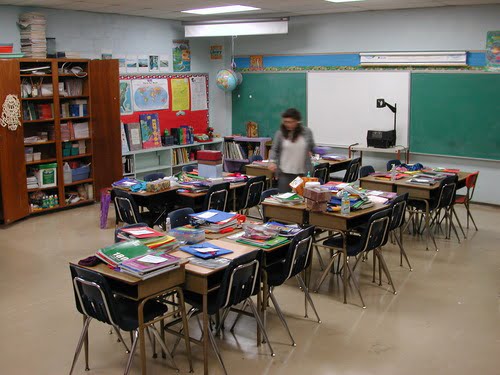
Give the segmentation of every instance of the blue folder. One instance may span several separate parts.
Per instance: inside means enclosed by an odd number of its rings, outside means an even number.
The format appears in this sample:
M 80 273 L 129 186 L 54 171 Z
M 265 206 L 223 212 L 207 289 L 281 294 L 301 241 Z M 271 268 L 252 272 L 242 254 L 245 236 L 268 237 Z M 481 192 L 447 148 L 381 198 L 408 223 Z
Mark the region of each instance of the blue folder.
M 205 213 L 206 212 L 217 213 L 209 218 L 203 219 L 205 221 L 209 223 L 217 223 L 231 218 L 235 216 L 237 214 L 233 213 L 225 212 L 213 209 L 210 209 L 210 210 L 192 214 L 188 215 L 194 218 L 198 219 L 200 215 Z
M 181 250 L 188 253 L 200 258 L 205 259 L 210 259 L 215 258 L 222 255 L 229 254 L 233 252 L 232 250 L 225 249 L 215 245 L 206 242 L 189 246 L 181 246 L 180 249 Z M 215 253 L 203 253 L 196 250 L 203 248 L 210 248 L 217 249 Z

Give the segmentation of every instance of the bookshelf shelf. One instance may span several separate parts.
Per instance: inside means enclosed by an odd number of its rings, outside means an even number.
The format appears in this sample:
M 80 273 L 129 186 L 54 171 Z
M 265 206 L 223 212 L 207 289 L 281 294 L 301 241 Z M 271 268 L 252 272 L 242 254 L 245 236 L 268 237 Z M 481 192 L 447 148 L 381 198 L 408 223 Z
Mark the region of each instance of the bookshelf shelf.
M 21 98 L 22 101 L 49 101 L 53 100 L 53 97 L 51 96 L 41 96 L 39 97 Z
M 53 186 L 55 187 L 41 187 L 29 189 L 27 190 L 29 194 L 31 192 L 42 191 L 53 190 L 58 189 L 58 186 Z
M 233 172 L 241 171 L 241 164 L 246 163 L 250 163 L 249 159 L 253 156 L 260 155 L 263 159 L 267 159 L 267 152 L 266 143 L 272 139 L 270 138 L 261 137 L 259 138 L 255 138 L 238 136 L 224 137 L 224 171 Z
M 48 118 L 50 119 L 46 119 L 28 120 L 23 120 L 22 123 L 24 124 L 41 123 L 54 122 L 54 118 Z
M 172 165 L 173 168 L 186 166 L 189 165 L 197 164 L 198 162 L 197 160 L 193 160 L 193 161 Z
M 80 138 L 68 139 L 64 139 L 66 140 L 61 139 L 61 142 L 72 142 L 86 140 L 90 140 L 93 138 L 87 137 L 85 138 Z
M 63 157 L 63 161 L 71 160 L 80 158 L 91 157 L 92 155 L 92 153 L 87 153 L 83 154 L 75 155 Z
M 66 117 L 60 118 L 60 121 L 64 121 L 81 120 L 87 120 L 91 118 L 88 116 L 80 116 L 78 117 Z
M 88 179 L 81 180 L 73 182 L 68 184 L 64 184 L 65 187 L 73 186 L 81 184 L 89 183 L 93 182 L 93 180 L 92 178 L 88 178 Z
M 38 160 L 36 161 L 26 162 L 26 165 L 32 165 L 48 163 L 52 163 L 57 161 L 57 158 L 50 158 L 46 159 Z
M 112 182 L 121 179 L 120 105 L 118 100 L 119 94 L 119 69 L 117 60 L 61 59 L 41 59 L 19 58 L 17 59 L 0 59 L 0 96 L 11 94 L 20 96 L 20 85 L 33 86 L 43 82 L 54 88 L 53 92 L 43 92 L 51 96 L 41 96 L 20 98 L 22 106 L 22 125 L 15 136 L 2 137 L 5 132 L 0 128 L 0 160 L 8 160 L 8 163 L 0 163 L 0 180 L 2 184 L 0 191 L 0 224 L 8 224 L 28 216 L 67 208 L 98 200 L 101 189 L 110 186 Z M 74 168 L 80 167 L 92 160 L 92 166 L 89 178 L 69 184 L 64 184 L 64 163 L 71 160 Z M 67 129 L 79 132 L 75 134 L 89 137 L 69 140 L 85 142 L 85 153 L 71 156 L 63 156 L 63 151 L 67 145 L 63 144 L 62 137 L 70 137 L 65 134 Z M 27 177 L 35 176 L 38 180 L 42 174 L 45 179 L 55 175 L 57 187 L 28 189 Z M 56 195 L 59 200 L 59 206 L 48 209 L 37 209 L 46 195 Z M 85 186 L 85 190 L 78 187 L 78 195 L 82 200 L 77 204 L 65 204 L 66 193 L 77 191 L 68 186 Z M 33 147 L 35 152 L 41 152 L 43 160 L 26 161 L 25 154 L 26 147 Z M 32 142 L 38 131 L 47 132 L 49 140 L 42 142 Z M 72 73 L 61 73 L 63 68 L 71 69 L 77 66 L 84 71 L 86 75 L 76 75 Z M 55 165 L 38 170 L 39 165 L 50 163 Z M 69 121 L 73 123 L 73 130 L 69 124 L 63 128 L 62 124 Z M 88 133 L 81 132 L 85 127 L 84 123 L 88 124 Z M 79 105 L 78 112 L 73 112 L 77 109 L 71 105 Z M 85 116 L 66 117 L 72 114 Z M 35 74 L 34 69 L 43 74 Z M 24 144 L 25 139 L 31 141 Z
M 54 140 L 50 140 L 50 141 L 39 142 L 31 143 L 25 143 L 24 146 L 27 147 L 29 146 L 30 147 L 42 145 L 55 144 L 55 142 Z

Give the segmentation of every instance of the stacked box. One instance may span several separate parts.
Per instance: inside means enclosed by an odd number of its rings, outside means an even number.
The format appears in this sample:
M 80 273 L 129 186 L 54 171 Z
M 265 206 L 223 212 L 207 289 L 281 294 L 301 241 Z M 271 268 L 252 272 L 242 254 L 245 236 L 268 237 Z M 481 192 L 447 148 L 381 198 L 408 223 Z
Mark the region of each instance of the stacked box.
M 221 178 L 223 169 L 222 158 L 222 152 L 213 150 L 200 150 L 197 152 L 198 166 L 198 175 L 202 177 L 209 178 Z
M 331 197 L 331 192 L 327 189 L 319 187 L 304 187 L 304 196 L 306 204 L 306 208 L 312 211 L 325 211 L 327 207 L 327 203 Z

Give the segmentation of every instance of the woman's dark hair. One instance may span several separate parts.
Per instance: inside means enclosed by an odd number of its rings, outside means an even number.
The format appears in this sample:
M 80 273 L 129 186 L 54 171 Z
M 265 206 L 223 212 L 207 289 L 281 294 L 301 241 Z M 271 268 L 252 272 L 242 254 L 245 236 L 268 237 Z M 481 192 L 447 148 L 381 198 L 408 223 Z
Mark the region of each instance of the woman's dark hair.
M 282 119 L 286 118 L 290 118 L 295 120 L 299 122 L 297 126 L 294 130 L 290 131 L 285 127 L 283 123 L 281 124 L 280 129 L 282 133 L 285 138 L 289 138 L 291 132 L 291 142 L 295 142 L 298 136 L 303 132 L 303 128 L 301 122 L 301 118 L 302 118 L 301 114 L 297 109 L 293 108 L 290 108 L 285 111 L 281 114 Z

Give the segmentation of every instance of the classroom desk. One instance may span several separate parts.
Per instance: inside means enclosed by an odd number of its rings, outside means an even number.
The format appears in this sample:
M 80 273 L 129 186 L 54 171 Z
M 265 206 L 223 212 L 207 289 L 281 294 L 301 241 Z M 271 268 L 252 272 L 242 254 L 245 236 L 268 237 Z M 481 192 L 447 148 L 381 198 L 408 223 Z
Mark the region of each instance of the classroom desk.
M 186 271 L 184 289 L 193 292 L 197 293 L 202 295 L 202 339 L 201 343 L 195 340 L 190 340 L 203 345 L 204 374 L 208 375 L 208 351 L 209 343 L 208 328 L 209 321 L 207 312 L 208 300 L 208 293 L 216 291 L 219 288 L 221 279 L 224 272 L 224 268 L 220 269 L 211 269 L 187 263 L 185 267 Z M 221 256 L 228 259 L 234 259 L 240 256 L 255 250 L 257 248 L 250 246 L 241 244 L 234 242 L 219 240 L 210 240 L 208 242 L 214 245 L 231 250 L 234 252 Z M 192 255 L 181 250 L 177 250 L 171 253 L 180 258 L 190 258 Z M 260 305 L 260 292 L 258 295 L 258 302 Z
M 206 192 L 190 193 L 192 192 L 177 192 L 178 195 L 188 199 L 189 201 L 189 206 L 193 208 L 195 207 L 195 203 L 197 199 L 200 199 L 206 195 Z M 233 183 L 230 183 L 230 190 L 232 194 L 233 205 L 232 210 L 236 212 L 236 207 L 237 201 L 236 196 L 237 189 L 243 188 L 246 184 L 246 182 L 237 182 Z M 249 178 L 254 176 L 248 176 Z
M 262 205 L 264 221 L 275 220 L 287 223 L 296 223 L 300 225 L 304 225 L 308 224 L 308 217 L 305 204 L 304 203 L 293 205 L 287 205 L 278 203 L 262 201 Z
M 318 160 L 318 163 L 328 163 L 329 165 L 329 173 L 332 173 L 344 170 L 346 170 L 349 164 L 352 160 L 352 158 L 346 158 L 348 159 L 340 160 L 328 160 L 322 159 Z
M 149 212 L 156 213 L 153 223 L 157 225 L 161 223 L 163 225 L 163 220 L 166 214 L 169 209 L 168 202 L 175 203 L 175 194 L 178 188 L 176 187 L 171 187 L 168 189 L 157 192 L 148 192 L 144 191 L 134 192 L 128 191 L 133 196 L 134 200 L 138 206 L 147 208 Z
M 258 176 L 265 176 L 266 178 L 266 189 L 268 189 L 272 187 L 272 181 L 274 177 L 274 172 L 273 172 L 267 168 L 269 167 L 263 165 L 255 164 L 247 164 L 245 167 L 245 172 L 247 175 Z
M 70 264 L 97 272 L 104 276 L 107 280 L 113 292 L 121 296 L 140 302 L 138 309 L 139 331 L 139 337 L 141 368 L 141 374 L 146 375 L 146 353 L 144 336 L 145 324 L 144 326 L 143 308 L 145 303 L 151 299 L 167 293 L 174 292 L 178 294 L 180 302 L 179 304 L 180 308 L 169 312 L 165 317 L 173 316 L 180 313 L 185 327 L 184 339 L 186 340 L 186 347 L 190 365 L 190 370 L 192 370 L 188 323 L 186 317 L 182 290 L 180 287 L 185 281 L 185 264 L 181 264 L 179 268 L 175 269 L 145 280 L 140 279 L 131 275 L 113 270 L 101 263 L 93 267 L 78 266 L 78 261 L 69 263 Z M 88 349 L 86 344 L 85 349 L 85 355 L 88 356 Z

